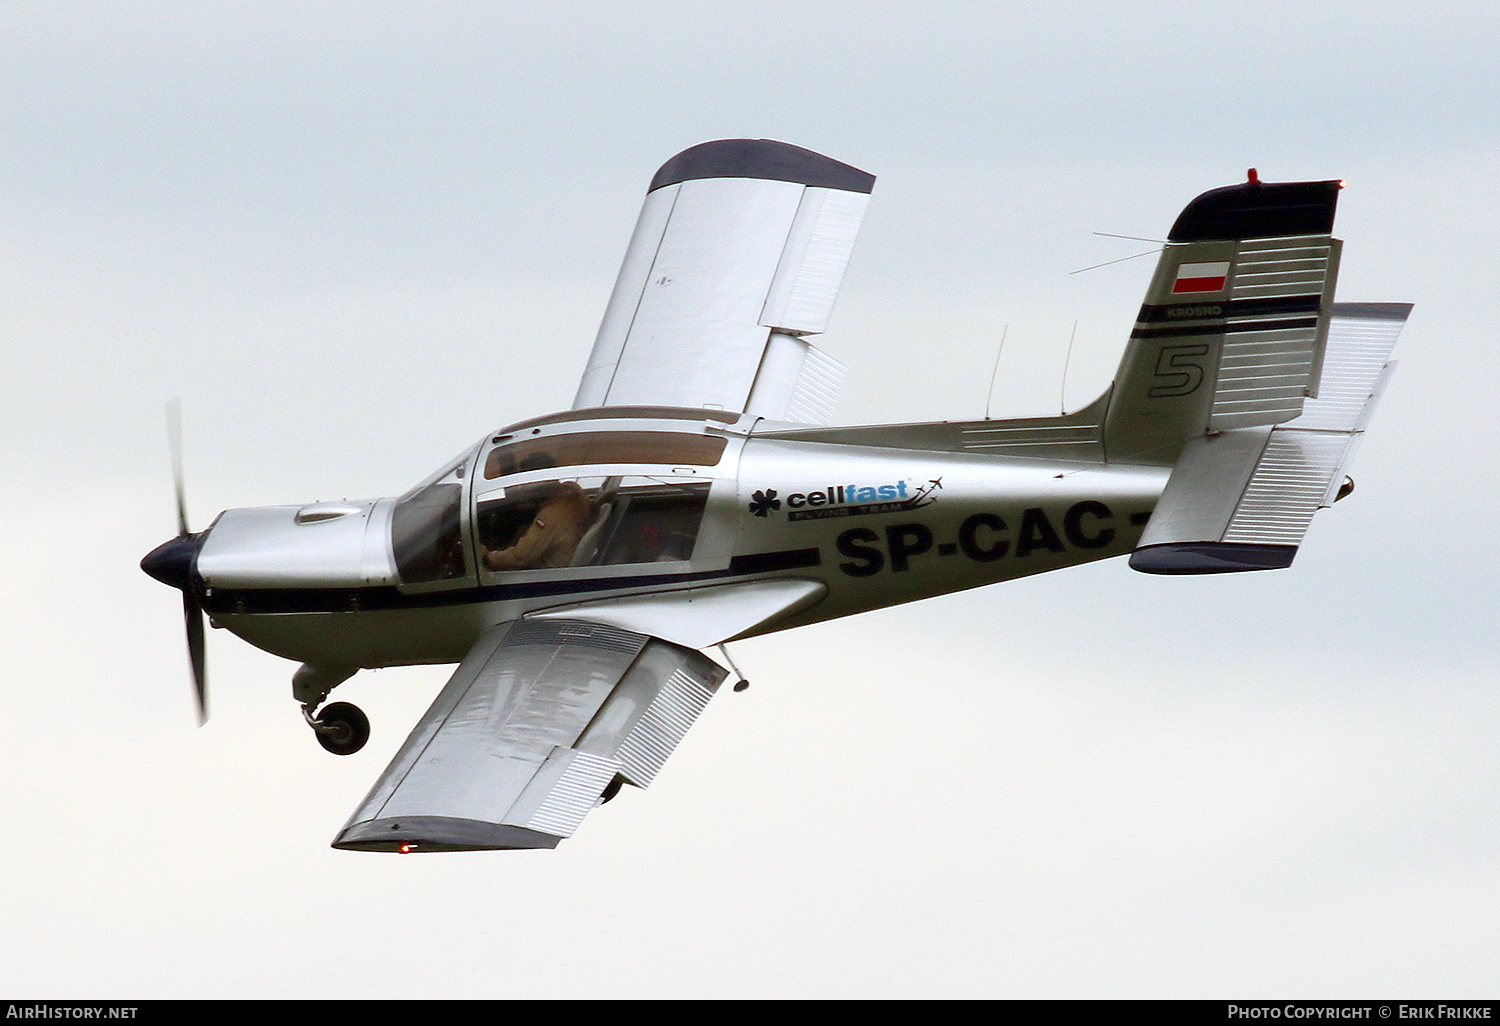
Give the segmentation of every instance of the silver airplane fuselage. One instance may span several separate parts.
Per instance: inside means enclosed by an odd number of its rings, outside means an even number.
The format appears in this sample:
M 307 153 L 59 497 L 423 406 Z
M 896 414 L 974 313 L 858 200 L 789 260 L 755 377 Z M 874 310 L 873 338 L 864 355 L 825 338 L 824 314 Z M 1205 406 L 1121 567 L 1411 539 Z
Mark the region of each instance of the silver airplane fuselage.
M 701 410 L 613 410 L 573 411 L 508 428 L 487 437 L 404 497 L 231 509 L 195 538 L 190 584 L 211 621 L 265 651 L 312 666 L 349 669 L 460 661 L 486 627 L 548 612 L 595 615 L 633 597 L 665 596 L 688 600 L 726 584 L 785 582 L 795 600 L 774 601 L 766 620 L 728 618 L 718 637 L 711 625 L 684 639 L 699 646 L 793 627 L 1132 552 L 1168 477 L 1169 468 L 800 440 L 755 417 Z M 496 567 L 505 545 L 550 516 L 537 496 L 554 493 L 563 481 L 589 501 L 567 551 L 542 565 Z

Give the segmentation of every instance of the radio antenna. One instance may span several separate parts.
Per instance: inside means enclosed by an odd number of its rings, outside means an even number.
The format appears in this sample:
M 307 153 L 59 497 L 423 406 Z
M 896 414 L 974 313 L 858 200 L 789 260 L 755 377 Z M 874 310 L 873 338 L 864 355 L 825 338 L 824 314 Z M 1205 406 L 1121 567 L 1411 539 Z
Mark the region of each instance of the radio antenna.
M 1075 319 L 1069 341 L 1062 378 L 1060 393 L 1060 415 L 1065 416 L 1066 412 L 1065 406 L 1066 384 L 1073 346 L 1076 338 L 1076 331 L 1079 321 Z
M 1154 238 L 1140 237 L 1095 231 L 1092 234 L 1096 236 L 1113 238 L 1136 241 L 1157 243 L 1165 245 L 1169 241 Z
M 1070 275 L 1077 274 L 1126 261 L 1137 259 L 1141 257 L 1155 254 L 1161 252 L 1162 248 L 1157 248 L 1152 250 L 1113 260 L 1068 272 Z
M 990 417 L 990 408 L 996 379 L 998 371 L 998 367 L 1008 331 L 1008 323 L 1003 329 L 1001 342 L 997 351 L 985 407 L 984 420 L 988 421 Z

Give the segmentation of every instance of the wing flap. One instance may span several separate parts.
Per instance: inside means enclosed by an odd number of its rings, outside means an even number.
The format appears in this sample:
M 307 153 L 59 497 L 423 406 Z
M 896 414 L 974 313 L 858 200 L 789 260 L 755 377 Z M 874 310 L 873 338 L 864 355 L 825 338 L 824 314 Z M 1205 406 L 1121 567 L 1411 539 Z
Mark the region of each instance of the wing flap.
M 698 652 L 609 625 L 575 620 L 515 621 L 490 629 L 480 638 L 333 844 L 342 849 L 395 851 L 552 847 L 574 832 L 618 773 L 637 786 L 647 786 L 727 673 Z
M 681 663 L 680 650 L 666 645 L 648 646 L 605 707 L 586 730 L 577 745 L 578 751 L 615 762 L 621 775 L 634 786 L 648 787 L 714 694 L 723 676 L 721 669 L 718 681 L 708 680 Z

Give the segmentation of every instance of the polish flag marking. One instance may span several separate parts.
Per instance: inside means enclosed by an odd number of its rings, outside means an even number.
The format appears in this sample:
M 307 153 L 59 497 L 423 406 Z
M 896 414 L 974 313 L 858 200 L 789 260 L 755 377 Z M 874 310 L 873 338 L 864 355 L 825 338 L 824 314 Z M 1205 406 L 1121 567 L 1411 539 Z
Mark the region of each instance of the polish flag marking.
M 1172 294 L 1220 292 L 1224 289 L 1230 265 L 1228 261 L 1213 262 L 1184 263 L 1179 265 L 1172 290 Z

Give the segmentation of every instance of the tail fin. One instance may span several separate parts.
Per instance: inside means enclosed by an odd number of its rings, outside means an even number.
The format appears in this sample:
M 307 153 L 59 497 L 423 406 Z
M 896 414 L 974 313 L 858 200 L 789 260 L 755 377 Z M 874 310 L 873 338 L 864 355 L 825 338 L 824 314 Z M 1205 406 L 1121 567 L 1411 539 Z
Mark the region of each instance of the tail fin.
M 1317 395 L 1341 244 L 1330 236 L 1340 182 L 1261 183 L 1252 176 L 1251 182 L 1203 193 L 1184 209 L 1171 231 L 1112 388 L 1104 431 L 1106 457 L 1112 462 L 1172 465 L 1187 442 L 1226 430 L 1275 425 L 1300 416 L 1305 397 Z
M 1342 497 L 1347 471 L 1373 409 L 1396 364 L 1386 362 L 1412 306 L 1405 304 L 1334 304 L 1319 397 L 1307 401 L 1300 417 L 1273 427 L 1242 427 L 1195 439 L 1184 448 L 1129 565 L 1150 573 L 1192 574 L 1279 568 L 1290 565 L 1315 512 Z

